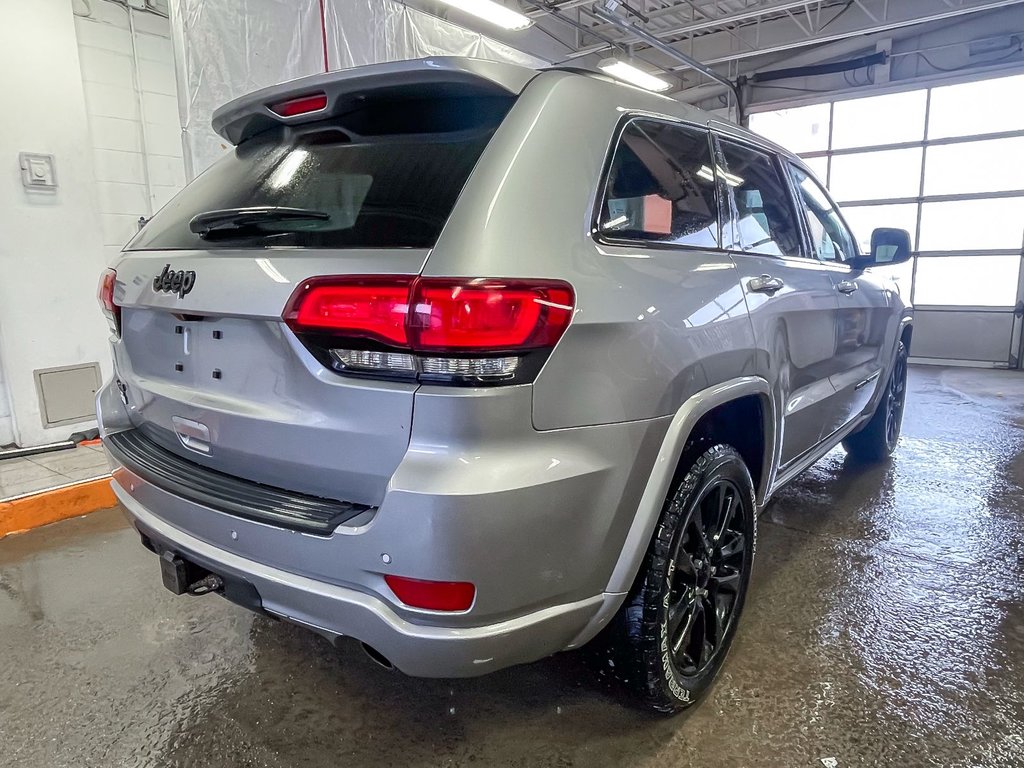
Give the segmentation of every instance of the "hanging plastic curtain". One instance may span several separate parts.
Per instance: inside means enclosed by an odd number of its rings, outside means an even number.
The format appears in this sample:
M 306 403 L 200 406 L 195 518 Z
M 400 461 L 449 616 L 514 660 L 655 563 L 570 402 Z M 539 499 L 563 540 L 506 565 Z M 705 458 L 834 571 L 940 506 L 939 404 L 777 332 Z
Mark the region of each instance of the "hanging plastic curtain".
M 320 0 L 173 0 L 169 1 L 186 169 L 191 180 L 229 148 L 210 128 L 211 113 L 221 104 L 258 88 L 324 71 L 326 65 L 331 70 L 382 62 L 441 55 L 469 56 L 542 67 L 547 62 L 480 34 L 391 0 L 324 0 L 322 14 Z

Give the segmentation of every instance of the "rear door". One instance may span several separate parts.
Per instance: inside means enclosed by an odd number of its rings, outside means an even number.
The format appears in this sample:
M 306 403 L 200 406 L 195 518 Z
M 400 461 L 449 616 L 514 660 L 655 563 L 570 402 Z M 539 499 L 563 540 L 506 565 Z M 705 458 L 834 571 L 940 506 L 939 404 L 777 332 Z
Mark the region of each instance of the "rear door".
M 515 96 L 461 94 L 449 105 L 446 96 L 396 104 L 370 100 L 335 118 L 272 126 L 242 141 L 153 217 L 127 247 L 117 266 L 116 297 L 122 308 L 122 337 L 115 345 L 116 372 L 134 424 L 150 441 L 211 469 L 285 489 L 370 505 L 378 504 L 409 443 L 415 382 L 364 379 L 334 371 L 329 342 L 296 336 L 281 318 L 291 297 L 313 276 L 419 274 L 465 183 Z
M 849 263 L 857 254 L 855 239 L 843 221 L 834 203 L 820 184 L 808 173 L 796 165 L 788 164 L 809 238 L 812 255 L 829 269 L 829 274 L 836 290 L 838 305 L 835 364 L 836 369 L 831 376 L 839 407 L 829 413 L 831 420 L 826 426 L 826 435 L 839 429 L 864 411 L 880 383 L 886 350 L 891 350 L 898 319 L 891 309 L 890 290 L 885 279 L 860 270 L 853 270 Z
M 764 364 L 772 381 L 783 430 L 780 465 L 784 467 L 817 445 L 822 435 L 822 424 L 831 422 L 837 404 L 831 378 L 836 348 L 837 305 L 835 289 L 827 268 L 807 255 L 798 218 L 784 172 L 777 158 L 762 149 L 731 138 L 719 136 L 719 175 L 724 182 L 731 211 L 723 236 L 738 267 L 758 345 L 765 355 Z

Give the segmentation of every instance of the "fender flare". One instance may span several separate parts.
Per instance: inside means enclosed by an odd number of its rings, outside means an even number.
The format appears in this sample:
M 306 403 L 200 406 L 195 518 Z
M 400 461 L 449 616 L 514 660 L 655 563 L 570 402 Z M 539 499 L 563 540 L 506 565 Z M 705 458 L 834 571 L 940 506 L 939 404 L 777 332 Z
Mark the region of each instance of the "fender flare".
M 671 421 L 640 500 L 637 510 L 606 588 L 605 593 L 626 593 L 631 587 L 647 550 L 685 446 L 694 428 L 702 417 L 715 408 L 742 397 L 753 395 L 761 397 L 767 406 L 764 416 L 765 454 L 757 496 L 758 507 L 762 504 L 774 474 L 779 438 L 774 402 L 770 385 L 765 379 L 757 376 L 745 376 L 726 381 L 697 393 L 684 402 Z
M 698 392 L 685 401 L 672 418 L 605 591 L 601 607 L 565 649 L 577 648 L 585 644 L 610 622 L 621 606 L 631 588 L 646 554 L 684 448 L 694 428 L 702 417 L 715 408 L 742 397 L 756 394 L 767 404 L 764 415 L 765 453 L 756 501 L 759 509 L 763 504 L 777 469 L 776 459 L 781 441 L 781 430 L 777 429 L 776 406 L 769 383 L 759 376 L 745 376 L 726 381 Z

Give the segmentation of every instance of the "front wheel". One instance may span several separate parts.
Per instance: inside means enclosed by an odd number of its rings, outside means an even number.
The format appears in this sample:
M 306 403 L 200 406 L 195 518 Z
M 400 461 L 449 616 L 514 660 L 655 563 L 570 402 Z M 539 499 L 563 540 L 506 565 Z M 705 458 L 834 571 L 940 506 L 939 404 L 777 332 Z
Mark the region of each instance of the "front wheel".
M 668 497 L 635 587 L 609 629 L 615 676 L 655 711 L 675 713 L 695 703 L 705 693 L 723 663 L 733 639 L 747 591 L 754 551 L 755 525 L 754 489 L 750 473 L 736 450 L 722 443 L 707 449 L 682 469 Z
M 908 351 L 902 340 L 898 345 L 895 359 L 885 391 L 872 416 L 864 428 L 844 439 L 843 446 L 849 454 L 864 461 L 881 461 L 889 457 L 895 449 L 900 435 L 906 397 Z

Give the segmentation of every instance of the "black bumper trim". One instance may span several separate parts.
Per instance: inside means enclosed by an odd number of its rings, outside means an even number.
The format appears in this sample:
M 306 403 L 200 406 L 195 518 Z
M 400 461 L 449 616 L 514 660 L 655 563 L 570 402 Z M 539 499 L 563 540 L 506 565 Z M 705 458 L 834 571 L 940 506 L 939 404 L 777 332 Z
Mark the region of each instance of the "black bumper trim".
M 144 436 L 137 428 L 108 435 L 104 440 L 107 449 L 129 470 L 154 486 L 180 497 L 224 513 L 297 531 L 319 535 L 329 535 L 340 525 L 367 510 L 370 506 L 318 497 L 265 485 L 207 468 L 183 458 L 161 447 Z

